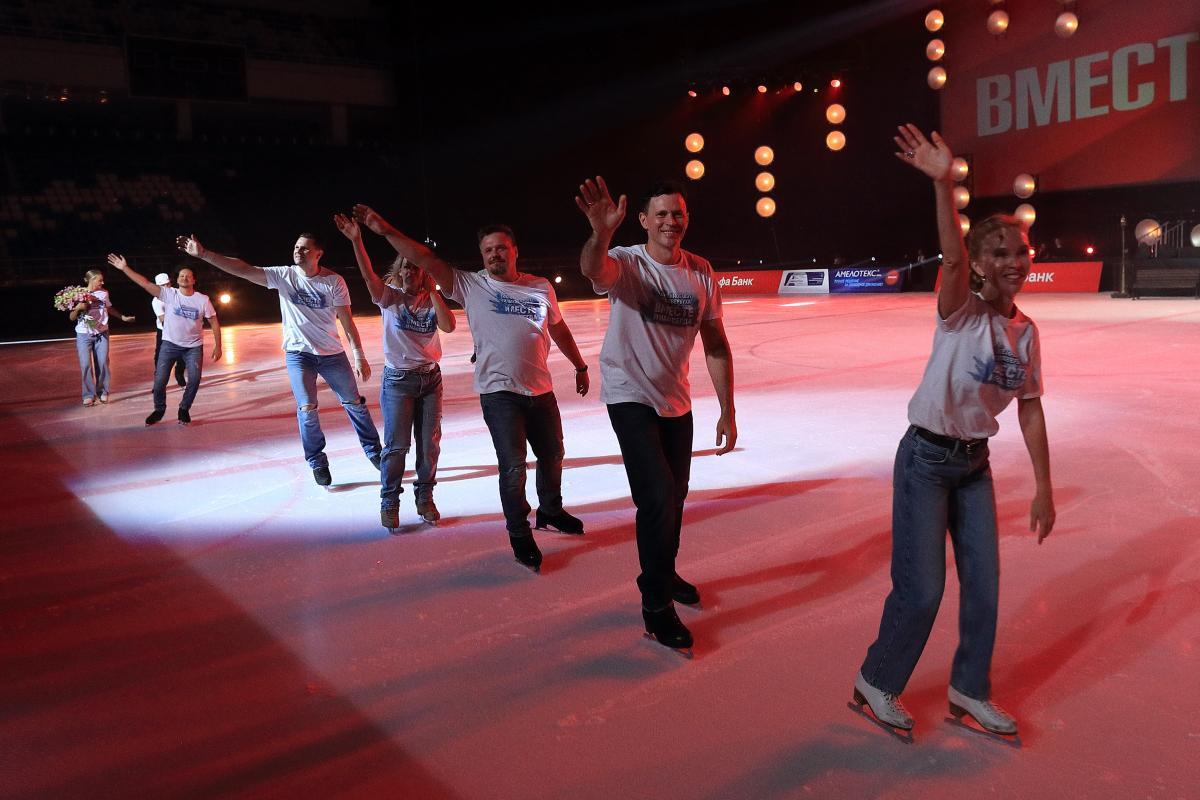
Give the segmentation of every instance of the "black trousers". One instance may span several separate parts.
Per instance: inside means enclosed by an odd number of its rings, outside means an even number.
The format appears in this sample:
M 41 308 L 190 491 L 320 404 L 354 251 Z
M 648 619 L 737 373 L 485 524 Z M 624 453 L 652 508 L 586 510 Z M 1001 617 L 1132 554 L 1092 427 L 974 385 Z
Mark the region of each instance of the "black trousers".
M 185 385 L 185 365 L 182 359 L 176 359 L 174 363 L 174 372 L 176 383 L 180 386 Z M 156 370 L 157 372 L 157 364 L 163 338 L 163 333 L 162 329 L 156 329 L 156 342 L 154 356 Z
M 636 511 L 636 534 L 641 572 L 637 580 L 645 610 L 659 610 L 671 604 L 676 558 L 679 548 L 683 509 L 688 490 L 693 434 L 693 420 L 690 412 L 680 417 L 661 417 L 649 406 L 639 403 L 608 404 L 608 414 L 619 443 Z

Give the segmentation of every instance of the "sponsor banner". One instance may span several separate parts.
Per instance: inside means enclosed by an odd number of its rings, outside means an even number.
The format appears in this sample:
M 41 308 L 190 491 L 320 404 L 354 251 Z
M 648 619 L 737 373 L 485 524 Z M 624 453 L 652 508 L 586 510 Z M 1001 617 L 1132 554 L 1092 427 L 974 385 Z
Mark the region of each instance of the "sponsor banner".
M 775 294 L 778 290 L 783 270 L 763 270 L 761 271 L 731 272 L 715 272 L 722 295 L 737 294 Z
M 1039 192 L 1200 179 L 1200 18 L 1200 2 L 1173 0 L 1091 0 L 1079 10 L 1080 26 L 1070 38 L 1058 38 L 1054 28 L 1055 14 L 1067 8 L 1040 0 L 1007 0 L 1005 7 L 1012 24 L 1002 37 L 987 31 L 986 17 L 994 7 L 976 0 L 956 0 L 943 6 L 948 24 L 938 35 L 944 38 L 948 81 L 939 94 L 943 134 L 956 153 L 971 158 L 973 195 L 1011 197 L 1017 173 L 1036 175 Z
M 889 292 L 901 291 L 903 273 L 897 269 L 885 267 L 862 267 L 834 268 L 830 270 L 830 291 L 836 293 Z
M 1094 293 L 1099 291 L 1102 262 L 1097 261 L 1089 262 L 1037 262 L 1032 265 L 1030 273 L 1021 293 L 1046 293 L 1055 292 Z M 940 287 L 940 272 L 935 290 Z
M 1081 292 L 1094 293 L 1099 291 L 1102 261 L 1091 262 L 1038 262 L 1033 265 L 1022 292 Z
M 827 294 L 830 290 L 828 269 L 795 269 L 783 271 L 778 286 L 778 291 L 780 295 L 801 294 Z

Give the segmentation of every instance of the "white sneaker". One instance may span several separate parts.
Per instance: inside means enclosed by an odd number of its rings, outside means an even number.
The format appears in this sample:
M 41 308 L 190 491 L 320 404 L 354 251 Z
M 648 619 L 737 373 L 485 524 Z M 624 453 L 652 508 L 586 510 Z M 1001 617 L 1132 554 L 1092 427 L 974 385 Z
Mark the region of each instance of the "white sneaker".
M 979 700 L 966 696 L 950 686 L 948 691 L 949 711 L 956 718 L 960 719 L 965 715 L 970 715 L 984 729 L 993 733 L 1008 735 L 1017 733 L 1017 725 L 1015 719 L 996 704 L 986 700 Z
M 867 704 L 876 718 L 887 725 L 906 730 L 911 730 L 913 726 L 913 720 L 899 700 L 898 696 L 878 689 L 869 684 L 860 672 L 856 678 L 854 686 L 854 701 L 859 705 Z

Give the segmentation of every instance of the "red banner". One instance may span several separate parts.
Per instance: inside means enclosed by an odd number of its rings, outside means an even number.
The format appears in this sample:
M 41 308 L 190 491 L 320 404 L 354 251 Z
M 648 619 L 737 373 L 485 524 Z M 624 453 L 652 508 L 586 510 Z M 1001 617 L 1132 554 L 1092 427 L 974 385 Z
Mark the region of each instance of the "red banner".
M 1075 8 L 1080 25 L 1070 38 L 1055 35 L 1055 17 L 1067 8 L 1047 0 L 1009 0 L 1000 7 L 975 0 L 959 0 L 945 5 L 945 29 L 928 36 L 944 39 L 947 83 L 940 93 L 943 133 L 956 153 L 970 157 L 976 196 L 1012 196 L 1014 178 L 1024 172 L 1037 177 L 1039 192 L 1200 178 L 1200 3 L 1174 0 L 1092 0 Z M 1007 30 L 999 37 L 988 32 L 987 15 L 999 7 L 1010 15 Z
M 1089 262 L 1036 262 L 1032 265 L 1030 273 L 1022 290 L 1023 293 L 1035 292 L 1040 293 L 1061 292 L 1084 293 L 1094 293 L 1099 291 L 1102 262 L 1098 261 Z M 935 292 L 940 286 L 940 271 L 935 286 Z
M 722 295 L 737 294 L 777 294 L 782 276 L 783 270 L 766 270 L 762 271 L 730 272 L 715 272 Z

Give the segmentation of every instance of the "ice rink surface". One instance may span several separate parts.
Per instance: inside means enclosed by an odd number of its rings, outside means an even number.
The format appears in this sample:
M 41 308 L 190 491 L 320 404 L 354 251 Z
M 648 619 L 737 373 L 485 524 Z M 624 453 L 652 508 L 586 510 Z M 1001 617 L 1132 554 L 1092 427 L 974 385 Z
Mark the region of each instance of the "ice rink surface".
M 791 798 L 1200 798 L 1200 302 L 1189 299 L 1112 300 L 1106 296 L 1028 295 L 1018 300 L 1041 329 L 1058 526 L 1041 547 L 1027 529 L 1034 480 L 1012 406 L 991 446 L 1001 524 L 1001 619 L 993 669 L 994 698 L 1021 721 L 1020 750 L 946 724 L 946 683 L 956 638 L 957 592 L 952 568 L 938 623 L 903 700 L 916 718 L 915 744 L 902 744 L 847 709 L 852 683 L 889 588 L 891 459 L 933 338 L 932 294 L 726 298 L 726 326 L 735 355 L 738 450 L 714 457 L 715 402 L 699 346 L 691 362 L 697 437 L 678 571 L 702 590 L 703 610 L 679 609 L 698 641 L 691 662 L 641 637 L 630 492 L 599 392 L 598 354 L 608 314 L 603 301 L 564 302 L 564 314 L 592 368 L 593 394 L 575 396 L 570 364 L 555 350 L 551 356 L 565 430 L 564 504 L 588 526 L 583 538 L 537 531 L 546 562 L 537 576 L 513 562 L 499 510 L 494 452 L 472 388 L 468 326 L 444 338 L 445 414 L 436 529 L 418 522 L 406 490 L 398 536 L 378 526 L 378 475 L 361 451 L 338 401 L 321 383 L 321 413 L 335 486 L 318 488 L 302 458 L 277 324 L 226 327 L 224 360 L 207 368 L 188 428 L 174 424 L 179 389 L 169 389 L 167 421 L 147 429 L 153 337 L 136 334 L 112 338 L 112 403 L 84 409 L 72 342 L 0 346 L 0 432 L 5 478 L 0 559 L 0 797 Z M 357 321 L 376 373 L 364 387 L 377 422 L 382 359 L 378 316 Z

